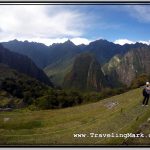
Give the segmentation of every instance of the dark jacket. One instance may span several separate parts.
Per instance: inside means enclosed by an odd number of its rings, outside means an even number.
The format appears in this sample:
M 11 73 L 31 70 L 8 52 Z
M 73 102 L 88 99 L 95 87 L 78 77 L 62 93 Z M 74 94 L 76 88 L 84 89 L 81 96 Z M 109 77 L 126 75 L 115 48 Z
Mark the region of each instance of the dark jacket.
M 149 96 L 149 90 L 148 92 L 147 87 L 148 86 L 144 87 L 143 92 L 143 96 Z
M 145 88 L 143 90 L 143 96 L 148 96 L 148 95 Z

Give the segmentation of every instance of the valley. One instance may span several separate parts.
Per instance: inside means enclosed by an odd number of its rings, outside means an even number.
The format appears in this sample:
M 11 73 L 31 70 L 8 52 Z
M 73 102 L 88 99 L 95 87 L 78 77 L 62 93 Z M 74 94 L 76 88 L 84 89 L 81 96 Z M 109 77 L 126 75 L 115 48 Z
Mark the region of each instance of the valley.
M 150 13 L 150 2 L 134 2 L 128 3 L 127 1 L 121 2 L 108 2 L 108 3 L 97 1 L 87 3 L 85 2 L 53 2 L 55 1 L 29 3 L 25 2 L 10 2 L 6 3 L 3 1 L 0 6 L 0 106 L 0 147 L 26 147 L 33 146 L 38 147 L 43 146 L 47 147 L 58 146 L 73 146 L 109 147 L 146 146 L 150 146 L 150 46 L 150 28 L 150 18 L 148 14 Z
M 100 40 L 93 42 L 88 45 L 77 46 L 70 41 L 59 44 L 54 44 L 48 47 L 39 43 L 21 42 L 15 40 L 7 43 L 3 43 L 5 47 L 0 45 L 0 111 L 0 145 L 77 145 L 127 145 L 136 144 L 138 140 L 141 145 L 150 144 L 147 138 L 137 140 L 132 138 L 93 138 L 88 136 L 76 138 L 73 134 L 84 134 L 89 135 L 92 133 L 109 134 L 113 133 L 116 134 L 137 133 L 140 131 L 148 134 L 149 128 L 149 124 L 148 120 L 150 111 L 149 107 L 141 107 L 143 96 L 142 97 L 143 84 L 150 79 L 149 66 L 150 47 L 141 43 L 121 45 L 115 44 L 105 40 Z M 42 53 L 41 57 L 36 57 L 32 54 L 36 52 L 39 56 Z M 32 53 L 27 53 L 29 46 Z M 22 51 L 19 51 L 22 45 Z M 41 50 L 45 51 L 43 54 Z
M 12 51 L 28 56 L 39 68 L 43 69 L 52 82 L 57 86 L 64 88 L 63 84 L 66 77 L 73 68 L 76 58 L 85 53 L 92 54 L 99 63 L 103 73 L 111 79 L 109 80 L 116 81 L 110 84 L 117 86 L 123 84 L 129 86 L 134 78 L 143 73 L 147 73 L 149 76 L 149 55 L 150 47 L 147 45 L 142 43 L 128 44 L 121 45 L 113 43 L 103 39 L 102 39 L 91 42 L 87 45 L 76 45 L 69 40 L 63 43 L 56 43 L 49 46 L 39 43 L 26 41 L 22 42 L 17 40 L 13 40 L 8 42 L 3 42 L 2 45 Z M 120 62 L 114 62 L 117 60 Z M 117 82 L 116 80 L 117 77 Z

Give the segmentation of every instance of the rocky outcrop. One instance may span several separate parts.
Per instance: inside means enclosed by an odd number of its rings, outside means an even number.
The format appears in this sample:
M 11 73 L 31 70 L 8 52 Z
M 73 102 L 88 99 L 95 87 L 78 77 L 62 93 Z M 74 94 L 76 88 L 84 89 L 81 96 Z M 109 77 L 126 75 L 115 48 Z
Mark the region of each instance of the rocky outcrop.
M 96 91 L 103 89 L 107 84 L 106 78 L 105 77 L 101 69 L 101 67 L 99 63 L 94 56 L 88 53 L 85 53 L 80 55 L 75 59 L 71 72 L 68 73 L 70 74 L 67 74 L 64 80 L 64 87 L 69 88 L 71 88 L 83 90 L 98 90 Z
M 113 62 L 112 59 L 114 60 L 114 56 L 108 63 L 108 64 L 104 66 L 105 73 L 111 75 L 113 71 L 114 73 L 115 71 L 116 75 L 121 82 L 129 86 L 134 78 L 141 74 L 146 73 L 146 74 L 150 74 L 150 68 L 149 70 L 150 62 L 150 47 L 148 46 L 144 46 L 142 47 L 138 47 L 140 48 L 133 49 L 128 52 L 120 58 L 117 64 L 115 65 L 111 62 Z M 111 65 L 111 70 L 110 68 Z

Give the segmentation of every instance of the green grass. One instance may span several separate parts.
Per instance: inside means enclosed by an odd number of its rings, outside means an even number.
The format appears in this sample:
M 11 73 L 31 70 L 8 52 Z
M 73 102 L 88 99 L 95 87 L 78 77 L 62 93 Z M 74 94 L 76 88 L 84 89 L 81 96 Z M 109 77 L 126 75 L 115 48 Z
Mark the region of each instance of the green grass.
M 126 140 L 123 138 L 93 138 L 89 137 L 81 138 L 74 138 L 72 134 L 79 133 L 84 133 L 88 134 L 92 132 L 95 133 L 126 133 L 130 132 L 135 133 L 138 131 L 140 125 L 145 122 L 150 115 L 150 107 L 142 107 L 141 104 L 143 98 L 141 94 L 143 89 L 136 89 L 126 93 L 111 97 L 101 101 L 94 103 L 62 109 L 52 110 L 31 111 L 27 110 L 18 110 L 11 112 L 0 112 L 0 144 L 3 145 L 65 145 L 120 145 Z M 116 106 L 115 104 L 113 108 L 108 106 L 116 101 Z M 10 118 L 8 120 L 4 118 Z

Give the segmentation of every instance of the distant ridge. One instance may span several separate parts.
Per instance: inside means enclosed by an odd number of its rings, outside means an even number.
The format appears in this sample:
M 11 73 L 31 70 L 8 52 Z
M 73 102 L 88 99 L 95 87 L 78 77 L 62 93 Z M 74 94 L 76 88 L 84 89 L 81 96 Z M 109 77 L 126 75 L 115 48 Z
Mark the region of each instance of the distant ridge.
M 44 83 L 52 86 L 52 84 L 49 79 L 42 70 L 37 67 L 32 60 L 28 58 L 28 57 L 21 54 L 15 53 L 17 52 L 12 52 L 5 48 L 0 44 L 0 63 L 8 65 L 10 68 L 15 69 L 19 72 L 23 73 L 31 77 L 35 78 L 40 81 Z

